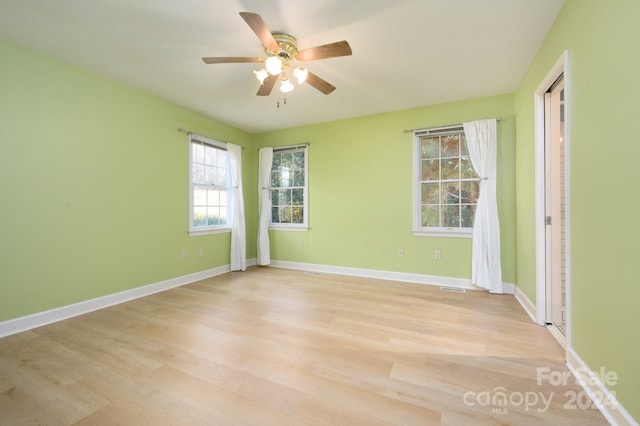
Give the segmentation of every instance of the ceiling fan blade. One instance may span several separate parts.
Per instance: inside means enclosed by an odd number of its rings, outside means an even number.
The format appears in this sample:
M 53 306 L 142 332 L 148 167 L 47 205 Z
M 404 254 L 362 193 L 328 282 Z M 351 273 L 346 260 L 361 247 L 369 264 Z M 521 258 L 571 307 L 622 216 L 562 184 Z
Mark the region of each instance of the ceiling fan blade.
M 333 92 L 337 88 L 323 79 L 314 74 L 309 72 L 307 77 L 306 82 L 321 92 L 327 95 Z
M 231 63 L 257 63 L 262 62 L 262 58 L 238 57 L 203 57 L 202 60 L 207 64 Z
M 271 32 L 261 17 L 261 16 L 255 13 L 247 12 L 240 12 L 241 16 L 258 37 L 266 48 L 272 52 L 276 53 L 280 51 L 280 47 L 274 38 Z
M 299 61 L 310 61 L 335 57 L 348 56 L 352 54 L 351 48 L 347 41 L 341 41 L 320 46 L 304 49 L 297 53 L 296 58 Z
M 271 92 L 280 75 L 279 74 L 277 75 L 269 75 L 264 81 L 260 87 L 257 93 L 257 96 L 268 96 Z

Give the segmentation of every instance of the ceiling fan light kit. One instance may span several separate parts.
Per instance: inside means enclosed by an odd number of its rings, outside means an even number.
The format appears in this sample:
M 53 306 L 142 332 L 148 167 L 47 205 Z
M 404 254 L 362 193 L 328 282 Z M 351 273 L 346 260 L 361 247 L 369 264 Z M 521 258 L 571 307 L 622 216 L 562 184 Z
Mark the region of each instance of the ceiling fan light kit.
M 267 58 L 221 57 L 202 57 L 203 61 L 207 64 L 230 63 L 264 63 L 264 68 L 253 71 L 260 84 L 257 96 L 268 96 L 271 92 L 273 87 L 278 79 L 280 80 L 280 91 L 284 93 L 291 92 L 295 87 L 289 79 L 291 73 L 299 84 L 307 83 L 324 94 L 328 94 L 334 91 L 335 87 L 320 77 L 312 73 L 306 68 L 295 63 L 351 55 L 352 51 L 347 41 L 343 41 L 305 49 L 299 51 L 295 37 L 285 33 L 276 32 L 272 33 L 258 14 L 247 12 L 240 12 L 241 16 L 262 42 Z

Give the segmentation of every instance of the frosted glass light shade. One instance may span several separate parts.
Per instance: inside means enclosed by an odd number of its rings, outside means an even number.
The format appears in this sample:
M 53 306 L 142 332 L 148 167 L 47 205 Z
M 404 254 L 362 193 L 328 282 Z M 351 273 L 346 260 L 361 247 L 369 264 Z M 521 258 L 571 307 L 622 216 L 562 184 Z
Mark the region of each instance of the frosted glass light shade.
M 296 67 L 293 72 L 294 77 L 297 79 L 298 84 L 301 84 L 305 82 L 307 78 L 308 74 L 308 70 L 304 68 L 300 67 Z
M 284 78 L 281 82 L 281 86 L 280 88 L 281 92 L 286 93 L 290 92 L 294 89 L 294 85 L 292 84 L 288 78 Z
M 267 70 L 263 68 L 263 69 L 258 70 L 254 70 L 254 73 L 256 77 L 260 82 L 260 84 L 263 84 L 264 80 L 267 78 L 268 74 Z
M 266 69 L 269 73 L 269 74 L 274 75 L 280 74 L 282 70 L 282 61 L 276 56 L 271 56 L 265 61 L 265 65 Z

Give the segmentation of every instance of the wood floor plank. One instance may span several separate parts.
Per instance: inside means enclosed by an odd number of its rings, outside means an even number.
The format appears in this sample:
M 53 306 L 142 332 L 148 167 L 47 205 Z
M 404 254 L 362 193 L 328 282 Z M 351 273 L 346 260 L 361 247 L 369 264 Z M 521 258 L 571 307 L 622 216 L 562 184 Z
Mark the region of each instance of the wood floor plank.
M 564 392 L 582 392 L 572 381 L 560 387 L 536 381 L 540 367 L 565 374 L 564 351 L 544 328 L 533 324 L 513 297 L 472 291 L 461 293 L 444 291 L 432 286 L 253 266 L 245 272 L 226 274 L 0 339 L 0 426 L 40 424 L 65 425 L 380 425 L 457 425 L 533 424 L 600 425 L 608 423 L 596 409 L 567 410 Z M 496 398 L 501 391 L 512 396 L 537 394 L 550 398 L 548 407 L 510 403 L 501 406 Z

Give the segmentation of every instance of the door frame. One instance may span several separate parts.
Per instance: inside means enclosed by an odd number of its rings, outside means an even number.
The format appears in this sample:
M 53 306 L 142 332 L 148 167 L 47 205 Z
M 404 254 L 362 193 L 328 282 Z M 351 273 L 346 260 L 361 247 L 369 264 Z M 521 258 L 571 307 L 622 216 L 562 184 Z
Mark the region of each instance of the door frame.
M 545 163 L 545 94 L 560 76 L 564 74 L 565 94 L 565 136 L 566 170 L 566 212 L 566 315 L 566 342 L 567 348 L 571 347 L 571 277 L 570 212 L 570 129 L 570 109 L 571 89 L 569 67 L 569 53 L 566 49 L 541 82 L 534 93 L 535 121 L 535 219 L 536 241 L 536 322 L 540 325 L 545 325 L 546 315 L 547 287 L 546 289 L 547 269 L 545 207 L 546 176 Z

